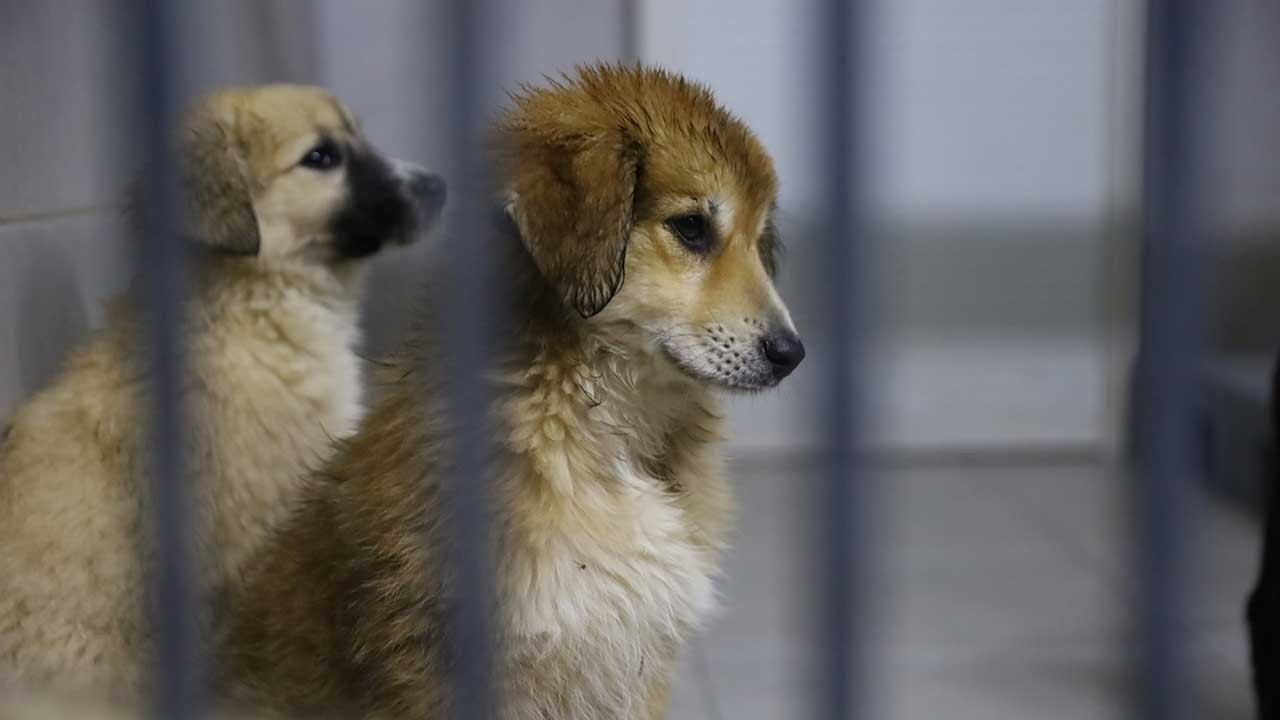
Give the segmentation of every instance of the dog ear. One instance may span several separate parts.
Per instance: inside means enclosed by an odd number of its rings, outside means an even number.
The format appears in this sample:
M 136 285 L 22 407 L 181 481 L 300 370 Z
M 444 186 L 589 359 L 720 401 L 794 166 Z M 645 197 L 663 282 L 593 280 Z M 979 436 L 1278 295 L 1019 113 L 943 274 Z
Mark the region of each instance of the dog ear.
M 515 144 L 508 168 L 510 200 L 507 209 L 538 269 L 564 300 L 584 318 L 597 314 L 608 304 L 623 283 L 627 242 L 632 228 L 643 148 L 618 129 L 590 134 L 521 138 Z
M 257 218 L 253 208 L 253 195 L 245 149 L 238 140 L 234 127 L 235 117 L 217 113 L 211 108 L 203 108 L 193 112 L 184 124 L 182 136 L 179 140 L 188 221 L 197 240 L 217 251 L 234 254 L 257 255 L 261 242 Z

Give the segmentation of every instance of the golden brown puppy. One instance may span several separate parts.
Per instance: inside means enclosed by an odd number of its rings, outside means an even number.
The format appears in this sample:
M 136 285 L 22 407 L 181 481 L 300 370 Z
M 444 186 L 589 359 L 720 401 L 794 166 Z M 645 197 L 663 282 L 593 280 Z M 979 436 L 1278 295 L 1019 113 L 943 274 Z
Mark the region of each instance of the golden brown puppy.
M 184 120 L 178 140 L 190 204 L 187 224 L 202 247 L 183 333 L 190 363 L 182 397 L 191 416 L 189 477 L 196 483 L 196 533 L 204 564 L 201 582 L 208 590 L 238 579 L 241 566 L 283 510 L 305 472 L 324 463 L 334 438 L 349 435 L 362 413 L 358 310 L 363 259 L 385 243 L 405 243 L 432 222 L 443 200 L 443 182 L 424 172 L 387 162 L 367 144 L 344 105 L 322 89 L 292 86 L 268 86 L 221 91 L 198 102 Z M 129 294 L 114 308 L 106 327 L 73 355 L 59 378 L 16 412 L 0 447 L 0 678 L 35 683 L 131 691 L 140 677 L 148 633 L 143 604 L 149 548 L 147 459 L 146 350 L 135 305 Z
M 730 520 L 730 499 L 722 471 L 717 390 L 770 388 L 797 366 L 804 350 L 773 284 L 775 175 L 758 139 L 702 87 L 660 70 L 595 65 L 558 84 L 520 94 L 499 127 L 503 192 L 514 230 L 497 239 L 509 262 L 514 334 L 498 364 L 494 413 L 499 449 L 490 479 L 496 515 L 498 716 L 506 720 L 621 720 L 661 718 L 677 652 L 713 606 L 713 581 Z M 322 474 L 315 475 L 295 516 L 265 550 L 233 604 L 224 645 L 222 690 L 237 700 L 302 716 L 446 718 L 449 703 L 444 615 L 449 604 L 475 601 L 457 596 L 444 569 L 439 484 L 447 470 L 450 430 L 436 358 L 444 339 L 429 329 L 418 347 L 386 376 L 386 396 Z

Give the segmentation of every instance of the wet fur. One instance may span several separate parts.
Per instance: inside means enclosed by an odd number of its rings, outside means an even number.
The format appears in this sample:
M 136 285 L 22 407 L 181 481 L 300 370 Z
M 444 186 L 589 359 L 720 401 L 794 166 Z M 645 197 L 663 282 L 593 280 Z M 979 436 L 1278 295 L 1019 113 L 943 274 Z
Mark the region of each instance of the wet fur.
M 549 88 L 522 92 L 498 130 L 504 196 L 512 223 L 494 238 L 505 264 L 512 315 L 508 343 L 492 368 L 496 454 L 488 475 L 495 516 L 497 607 L 497 716 L 506 720 L 647 720 L 663 717 L 675 661 L 682 645 L 715 607 L 713 581 L 730 526 L 731 504 L 720 447 L 723 427 L 715 385 L 733 386 L 734 376 L 707 378 L 677 364 L 661 349 L 676 333 L 661 327 L 750 326 L 749 319 L 782 317 L 762 254 L 775 186 L 768 158 L 745 126 L 716 105 L 705 88 L 652 69 L 596 66 Z M 449 475 L 451 426 L 440 362 L 440 321 L 427 314 L 419 342 L 381 376 L 381 400 L 324 471 L 313 476 L 292 519 L 265 550 L 234 600 L 220 641 L 220 691 L 233 702 L 299 717 L 447 717 L 450 705 L 445 611 L 457 598 L 442 556 L 446 543 L 440 482 Z M 723 249 L 715 258 L 687 258 L 662 226 L 666 210 L 712 196 L 738 203 L 737 225 L 725 225 Z M 673 161 L 704 177 L 683 176 Z M 695 301 L 673 310 L 689 294 Z
M 182 333 L 189 365 L 182 383 L 190 442 L 188 471 L 197 502 L 194 531 L 201 559 L 200 588 L 212 592 L 238 579 L 243 564 L 286 508 L 305 471 L 323 465 L 335 438 L 350 435 L 363 411 L 357 311 L 363 272 L 326 227 L 332 217 L 362 206 L 340 177 L 315 177 L 290 166 L 320 132 L 336 134 L 357 151 L 364 146 L 345 108 L 329 94 L 313 87 L 271 86 L 223 91 L 203 99 L 184 119 L 178 139 L 190 208 L 184 219 L 201 247 Z M 115 302 L 105 327 L 72 354 L 58 378 L 17 411 L 0 446 L 0 676 L 34 686 L 105 690 L 121 696 L 133 696 L 147 670 L 146 569 L 152 555 L 148 528 L 147 349 L 134 294 Z M 404 216 L 399 226 L 375 226 L 383 241 L 406 241 L 413 235 L 412 219 Z M 373 194 L 399 192 L 383 183 Z

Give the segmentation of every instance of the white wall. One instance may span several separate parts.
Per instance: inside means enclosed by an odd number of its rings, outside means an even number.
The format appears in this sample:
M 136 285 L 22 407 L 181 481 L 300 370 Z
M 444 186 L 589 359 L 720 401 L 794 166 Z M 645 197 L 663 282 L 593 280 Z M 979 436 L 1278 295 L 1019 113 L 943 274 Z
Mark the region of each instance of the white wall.
M 871 347 L 870 383 L 878 443 L 895 447 L 1046 445 L 1089 445 L 1102 439 L 1102 268 L 1109 186 L 1109 76 L 1112 59 L 1113 2 L 1106 0 L 887 0 L 876 4 L 869 30 L 870 187 L 880 229 L 872 245 L 874 316 L 881 328 Z M 813 174 L 816 153 L 806 119 L 822 105 L 813 83 L 809 2 L 766 0 L 745 6 L 732 0 L 649 0 L 643 3 L 645 59 L 685 71 L 711 85 L 722 100 L 754 127 L 775 155 L 782 179 L 783 214 L 803 218 L 821 178 Z M 735 413 L 742 442 L 781 446 L 805 445 L 814 437 L 807 403 L 821 393 L 818 353 L 784 390 L 767 400 L 750 400 Z M 784 282 L 801 315 L 818 311 L 817 299 L 805 296 L 808 237 L 792 237 L 793 264 Z
M 130 156 L 119 140 L 127 134 L 115 109 L 128 94 L 129 84 L 120 71 L 115 2 L 81 3 L 74 0 L 51 0 L 39 3 L 0 3 L 0 132 L 6 139 L 0 146 L 0 426 L 11 409 L 50 379 L 67 350 L 102 319 L 101 301 L 121 288 L 129 263 L 129 245 L 120 219 L 122 166 Z
M 1102 440 L 1103 398 L 1102 268 L 1109 187 L 1108 137 L 1111 5 L 1109 0 L 966 0 L 897 0 L 880 4 L 873 103 L 875 157 L 871 183 L 891 232 L 882 251 L 890 266 L 905 268 L 882 287 L 888 311 L 882 401 L 885 441 L 907 445 L 1090 445 Z

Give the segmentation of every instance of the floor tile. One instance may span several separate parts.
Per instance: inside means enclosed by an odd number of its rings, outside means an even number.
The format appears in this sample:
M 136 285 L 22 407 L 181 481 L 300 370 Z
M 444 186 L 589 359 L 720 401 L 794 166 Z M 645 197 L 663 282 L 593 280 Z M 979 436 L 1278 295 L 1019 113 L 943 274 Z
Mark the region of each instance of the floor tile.
M 876 472 L 877 575 L 873 685 L 870 701 L 876 718 L 1002 718 L 1126 718 L 1132 694 L 1128 612 L 1130 591 L 1124 493 L 1098 464 L 1050 462 L 987 463 L 962 461 L 947 463 L 904 463 Z M 724 613 L 705 632 L 700 650 L 708 666 L 702 673 L 687 656 L 673 694 L 672 717 L 687 720 L 753 719 L 802 717 L 814 660 L 808 618 L 815 586 L 809 541 L 815 512 L 812 497 L 814 469 L 781 463 L 776 468 L 756 463 L 735 473 L 742 509 L 739 536 L 726 561 Z M 1196 517 L 1201 534 L 1196 557 L 1209 558 L 1192 577 L 1200 592 L 1189 613 L 1186 649 L 1192 660 L 1195 716 L 1225 720 L 1246 720 L 1251 714 L 1246 647 L 1236 598 L 1249 586 L 1255 562 L 1257 531 L 1251 520 L 1221 508 L 1209 496 L 1197 496 Z

